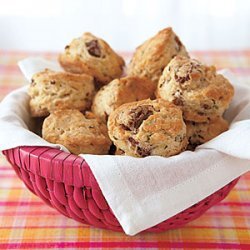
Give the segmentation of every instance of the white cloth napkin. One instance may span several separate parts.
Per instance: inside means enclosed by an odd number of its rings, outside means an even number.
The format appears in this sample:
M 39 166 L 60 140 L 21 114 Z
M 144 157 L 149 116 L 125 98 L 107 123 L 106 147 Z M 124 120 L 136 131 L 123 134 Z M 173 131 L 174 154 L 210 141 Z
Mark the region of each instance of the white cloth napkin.
M 81 155 L 88 163 L 107 201 L 124 230 L 129 235 L 133 235 L 165 220 L 198 202 L 224 186 L 234 179 L 250 170 L 250 88 L 246 85 L 239 83 L 236 77 L 229 72 L 223 74 L 232 82 L 235 88 L 235 96 L 229 109 L 226 113 L 226 117 L 231 123 L 230 129 L 212 140 L 198 147 L 195 152 L 186 151 L 178 155 L 167 158 L 152 156 L 140 159 L 126 156 L 115 156 Z M 28 112 L 28 102 L 27 87 L 23 87 L 6 96 L 0 105 L 0 150 L 23 145 L 35 145 L 61 147 L 62 150 L 66 150 L 63 146 L 48 143 L 27 129 L 33 125 Z M 20 63 L 23 72 L 30 71 L 31 66 L 36 71 L 32 60 L 25 60 L 25 66 Z M 40 61 L 38 69 L 49 68 L 48 64 Z
M 24 75 L 26 79 L 30 82 L 34 73 L 41 71 L 47 68 L 56 71 L 61 71 L 63 70 L 58 62 L 51 61 L 38 57 L 29 57 L 18 62 L 18 65 Z

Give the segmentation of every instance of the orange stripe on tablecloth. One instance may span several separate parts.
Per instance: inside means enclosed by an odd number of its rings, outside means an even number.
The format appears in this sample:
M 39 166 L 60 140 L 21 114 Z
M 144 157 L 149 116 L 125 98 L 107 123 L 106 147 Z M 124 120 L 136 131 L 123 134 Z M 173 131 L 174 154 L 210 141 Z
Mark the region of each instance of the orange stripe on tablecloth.
M 217 204 L 217 206 L 246 206 L 246 207 L 250 206 L 250 202 L 240 202 L 242 201 L 238 202 L 232 202 L 228 201 L 230 202 L 222 202 Z
M 247 188 L 237 187 L 237 191 L 250 191 L 250 187 Z

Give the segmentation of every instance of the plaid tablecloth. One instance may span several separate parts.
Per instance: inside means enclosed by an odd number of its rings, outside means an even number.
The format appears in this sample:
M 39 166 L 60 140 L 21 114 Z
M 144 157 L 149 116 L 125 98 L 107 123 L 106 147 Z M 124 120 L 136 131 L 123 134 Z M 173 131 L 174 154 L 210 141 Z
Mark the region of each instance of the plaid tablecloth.
M 237 185 L 227 198 L 216 206 L 208 210 L 204 215 L 180 229 L 157 234 L 151 233 L 142 233 L 133 237 L 126 236 L 121 233 L 112 232 L 107 230 L 100 230 L 74 221 L 65 217 L 46 205 L 38 198 L 29 192 L 21 181 L 17 177 L 12 169 L 2 156 L 0 156 L 0 249 L 38 249 L 65 248 L 69 249 L 100 248 L 121 249 L 125 248 L 142 249 L 155 249 L 159 248 L 186 249 L 250 249 L 250 173 L 243 176 Z M 17 61 L 28 56 L 42 56 L 50 59 L 55 59 L 56 54 L 46 53 L 35 53 L 13 52 L 0 51 L 0 100 L 12 90 L 26 83 L 16 65 Z M 229 68 L 242 78 L 250 85 L 250 51 L 234 51 L 226 52 L 222 51 L 216 52 L 203 51 L 201 52 L 192 52 L 193 56 L 205 62 L 214 64 L 219 68 Z M 128 56 L 125 52 L 123 56 Z

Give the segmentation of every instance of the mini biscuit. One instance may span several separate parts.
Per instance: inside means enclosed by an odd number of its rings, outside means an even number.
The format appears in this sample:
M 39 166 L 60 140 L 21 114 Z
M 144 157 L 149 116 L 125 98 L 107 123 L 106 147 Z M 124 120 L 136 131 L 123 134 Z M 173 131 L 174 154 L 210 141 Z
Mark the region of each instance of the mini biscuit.
M 182 112 L 180 108 L 169 102 L 159 99 L 155 100 L 144 100 L 131 103 L 123 104 L 110 114 L 108 121 L 108 130 L 110 138 L 118 149 L 125 152 L 125 155 L 139 157 L 143 157 L 151 155 L 156 155 L 168 157 L 168 156 L 175 155 L 183 151 L 187 147 L 186 126 L 182 117 Z
M 187 136 L 189 143 L 188 147 L 189 149 L 193 149 L 197 146 L 206 142 L 214 138 L 227 130 L 229 126 L 227 121 L 220 117 L 216 119 L 205 123 L 186 122 L 187 132 Z
M 43 138 L 49 142 L 63 145 L 72 153 L 77 154 L 108 154 L 111 142 L 108 136 L 107 129 L 106 125 L 102 123 L 97 119 L 92 116 L 87 115 L 85 116 L 78 110 L 69 110 L 58 110 L 50 114 L 45 120 L 43 124 L 42 133 Z
M 103 120 L 106 121 L 111 112 L 123 104 L 140 100 L 147 99 L 153 97 L 155 88 L 151 81 L 145 78 L 143 79 L 138 77 L 132 76 L 122 78 L 114 80 L 100 89 L 95 96 L 92 107 L 92 111 L 99 117 Z
M 207 66 L 202 64 L 196 60 L 184 57 L 178 56 L 173 58 L 164 71 L 159 81 L 156 95 L 165 100 L 172 102 L 182 108 L 184 117 L 185 120 L 197 122 L 206 122 L 210 120 L 216 119 L 216 117 L 222 116 L 223 112 L 228 108 L 229 104 L 232 99 L 234 92 L 233 86 L 230 83 L 225 77 L 220 74 L 217 74 L 214 66 Z
M 85 74 L 73 74 L 65 72 L 55 72 L 47 69 L 34 75 L 33 76 L 32 81 L 29 88 L 28 93 L 30 97 L 30 109 L 32 117 L 42 117 L 47 116 L 53 111 L 59 109 L 66 109 L 70 108 L 79 110 L 84 111 L 90 107 L 93 96 L 95 91 L 93 77 Z
M 123 72 L 123 67 L 125 63 L 121 56 L 114 52 L 108 44 L 103 40 L 95 36 L 90 33 L 84 33 L 81 37 L 74 39 L 70 44 L 65 47 L 64 53 L 59 56 L 59 61 L 62 67 L 67 71 L 74 73 L 85 73 L 94 76 L 97 82 L 101 84 L 107 84 L 112 80 L 121 76 Z
M 146 41 L 141 45 L 137 48 L 128 67 L 128 74 L 147 78 L 151 80 L 155 83 L 156 87 L 160 77 L 165 67 L 170 61 L 174 57 L 177 55 L 189 56 L 184 46 L 177 35 L 175 34 L 171 27 L 162 30 L 153 37 Z

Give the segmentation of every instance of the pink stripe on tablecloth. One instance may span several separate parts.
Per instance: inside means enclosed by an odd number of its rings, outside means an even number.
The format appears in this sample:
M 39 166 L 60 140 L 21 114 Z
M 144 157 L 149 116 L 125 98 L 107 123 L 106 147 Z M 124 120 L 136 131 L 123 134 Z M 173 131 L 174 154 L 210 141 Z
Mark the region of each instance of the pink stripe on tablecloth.
M 91 241 L 93 242 L 50 242 L 38 243 L 40 242 L 34 243 L 0 243 L 0 248 L 17 249 L 30 249 L 35 248 L 39 249 L 46 248 L 61 248 L 59 249 L 68 248 L 107 248 L 147 248 L 154 248 L 158 247 L 162 248 L 166 247 L 175 248 L 189 248 L 193 249 L 195 248 L 202 249 L 200 248 L 213 249 L 217 248 L 222 249 L 245 249 L 250 250 L 250 244 L 223 243 L 215 243 L 201 242 L 197 243 L 189 242 L 172 242 L 168 241 L 150 242 L 142 242 L 138 241 L 132 242 L 97 242 Z
M 23 58 L 35 56 L 49 57 L 53 57 L 57 58 L 57 56 L 63 51 L 63 47 L 62 50 L 58 51 L 45 52 L 43 51 L 22 51 L 18 50 L 18 51 L 13 50 L 7 51 L 9 50 L 1 50 L 0 48 L 0 55 L 6 56 L 8 57 L 12 56 L 19 57 L 23 57 Z M 119 51 L 118 54 L 124 57 L 131 57 L 133 53 L 134 52 L 128 51 Z
M 23 201 L 17 202 L 5 201 L 1 202 L 3 201 L 0 201 L 0 206 L 30 206 L 28 205 L 36 206 L 40 206 L 44 204 L 43 202 L 29 201 L 25 202 Z
M 222 51 L 210 50 L 201 50 L 203 51 L 198 50 L 190 51 L 191 55 L 192 54 L 209 55 L 211 57 L 220 55 L 223 56 L 250 56 L 250 49 L 245 49 L 247 50 L 226 50 Z
M 21 74 L 21 72 L 18 66 L 16 65 L 4 65 L 0 64 L 0 72 L 3 73 L 17 73 Z
M 238 68 L 240 67 L 236 68 L 232 67 L 231 69 L 231 67 L 227 67 L 225 68 L 231 71 L 236 74 L 244 75 L 244 76 L 246 75 L 250 75 L 250 68 Z M 218 70 L 225 69 L 223 68 L 218 68 Z
M 11 174 L 13 173 L 9 174 L 3 173 L 4 174 L 0 173 L 0 177 L 1 179 L 6 178 L 11 178 L 16 177 L 15 173 Z
M 17 86 L 9 86 L 1 88 L 1 95 L 6 95 L 10 92 L 18 88 Z M 21 87 L 25 85 L 23 85 L 18 86 Z
M 13 168 L 9 166 L 0 166 L 0 171 L 4 170 L 2 171 L 9 170 L 13 171 Z
M 37 51 L 32 51 L 16 50 L 1 50 L 0 48 L 0 55 L 7 55 L 8 57 L 11 56 L 18 56 L 22 55 L 26 57 L 29 56 L 33 56 L 50 55 L 56 55 L 60 52 L 54 52 L 56 51 L 51 52 Z
M 197 225 L 191 226 L 193 225 L 189 226 L 188 224 L 183 227 L 184 228 L 188 229 L 186 228 L 199 229 L 205 229 L 203 230 L 210 229 L 218 229 L 231 230 L 235 230 L 235 227 L 219 226 L 195 226 Z M 246 227 L 237 227 L 237 230 L 247 230 L 250 228 Z
M 249 212 L 243 211 L 238 211 L 236 212 L 232 211 L 226 212 L 228 211 L 221 211 L 223 212 L 217 211 L 214 212 L 209 210 L 206 213 L 206 214 L 212 216 L 210 215 L 215 216 L 250 216 L 250 210 Z
M 54 209 L 51 211 L 37 211 L 29 212 L 31 211 L 23 212 L 16 211 L 10 212 L 6 211 L 0 212 L 0 216 L 6 216 L 4 217 L 11 216 L 36 216 L 40 215 L 42 216 L 49 215 L 54 215 L 52 216 L 58 215 L 56 216 L 61 215 L 61 214 Z M 45 203 L 44 206 L 46 206 Z

